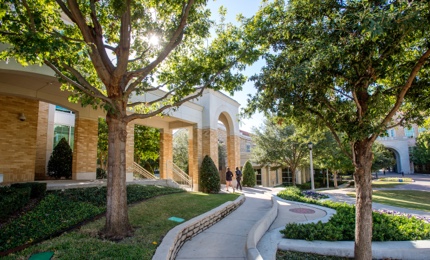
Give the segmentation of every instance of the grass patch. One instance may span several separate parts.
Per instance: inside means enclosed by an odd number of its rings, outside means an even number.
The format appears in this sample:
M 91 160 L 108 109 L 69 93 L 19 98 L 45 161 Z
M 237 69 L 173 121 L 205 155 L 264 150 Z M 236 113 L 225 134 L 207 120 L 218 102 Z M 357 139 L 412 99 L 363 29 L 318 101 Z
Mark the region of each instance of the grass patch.
M 430 199 L 429 201 L 430 192 L 421 191 L 399 190 L 375 190 L 373 192 L 372 201 L 375 202 L 393 206 L 411 209 L 425 211 L 430 211 Z
M 27 259 L 31 255 L 38 252 L 49 251 L 55 251 L 54 259 L 151 259 L 157 247 L 169 230 L 180 223 L 168 220 L 169 217 L 174 216 L 187 220 L 204 213 L 228 201 L 234 200 L 240 195 L 236 194 L 214 194 L 192 193 L 180 193 L 157 197 L 137 204 L 129 207 L 129 216 L 130 222 L 135 230 L 134 236 L 123 240 L 119 242 L 114 242 L 106 240 L 102 240 L 97 237 L 97 233 L 103 228 L 105 221 L 105 217 L 83 226 L 78 230 L 66 233 L 56 238 L 48 240 L 17 253 L 12 254 L 2 259 Z
M 374 202 L 392 206 L 410 209 L 417 210 L 426 211 L 430 211 L 430 202 L 428 199 L 430 195 L 430 192 L 421 191 L 401 190 L 374 190 L 372 197 L 372 202 Z M 346 195 L 356 198 L 355 192 L 351 192 Z
M 334 256 L 328 256 L 316 254 L 299 252 L 293 251 L 282 251 L 278 250 L 276 256 L 276 260 L 327 260 L 347 260 L 352 259 L 354 258 L 349 258 Z

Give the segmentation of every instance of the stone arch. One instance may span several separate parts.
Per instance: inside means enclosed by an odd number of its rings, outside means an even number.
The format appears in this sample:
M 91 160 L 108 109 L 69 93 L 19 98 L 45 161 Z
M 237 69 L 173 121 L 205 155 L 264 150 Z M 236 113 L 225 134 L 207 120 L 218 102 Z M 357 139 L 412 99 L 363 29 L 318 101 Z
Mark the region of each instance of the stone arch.
M 397 172 L 399 173 L 403 172 L 403 173 L 407 174 L 411 173 L 410 166 L 409 151 L 409 147 L 407 141 L 391 140 L 379 140 L 378 142 L 384 145 L 384 147 L 388 149 L 393 152 L 396 160 Z

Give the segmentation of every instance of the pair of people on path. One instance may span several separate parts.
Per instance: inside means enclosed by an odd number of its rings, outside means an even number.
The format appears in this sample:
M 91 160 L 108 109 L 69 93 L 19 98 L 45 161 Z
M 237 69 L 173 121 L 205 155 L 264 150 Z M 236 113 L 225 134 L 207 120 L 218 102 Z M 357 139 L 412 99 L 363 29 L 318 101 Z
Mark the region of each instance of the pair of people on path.
M 233 174 L 230 170 L 230 168 L 227 168 L 226 177 L 226 190 L 229 191 L 229 187 L 232 186 L 233 192 L 235 188 L 234 185 L 232 185 L 233 175 Z M 236 185 L 236 189 L 239 190 L 239 187 L 242 192 L 242 187 L 241 183 L 242 173 L 238 167 L 236 167 L 236 172 L 235 170 L 236 177 L 236 181 L 237 181 Z

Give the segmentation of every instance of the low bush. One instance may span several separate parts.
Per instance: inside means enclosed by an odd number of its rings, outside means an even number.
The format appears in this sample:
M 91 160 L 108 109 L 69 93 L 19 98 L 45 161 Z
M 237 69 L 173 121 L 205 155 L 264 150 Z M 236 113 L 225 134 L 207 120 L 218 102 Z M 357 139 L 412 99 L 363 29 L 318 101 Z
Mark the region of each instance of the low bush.
M 107 191 L 106 187 L 90 187 L 92 188 L 72 189 L 67 189 L 63 191 L 50 191 L 40 202 L 35 208 L 0 228 L 0 253 L 22 245 L 29 244 L 54 236 L 98 215 L 106 211 L 106 197 Z M 170 194 L 184 191 L 176 188 L 152 186 L 132 185 L 127 185 L 127 194 L 128 204 L 164 194 Z M 27 190 L 28 198 L 30 195 L 30 188 L 20 189 L 21 190 Z
M 335 209 L 336 213 L 332 217 L 326 224 L 321 222 L 306 224 L 298 224 L 294 223 L 286 225 L 285 229 L 280 232 L 287 238 L 296 239 L 316 240 L 339 241 L 349 241 L 354 240 L 355 220 L 355 206 L 344 203 L 338 203 L 330 201 L 320 201 L 303 196 L 298 189 L 287 188 L 287 189 L 279 193 L 278 196 L 285 199 L 315 204 Z M 384 214 L 379 212 L 373 212 L 373 230 L 372 241 L 394 241 L 417 240 L 430 239 L 430 224 L 418 218 L 395 215 Z
M 13 213 L 19 210 L 25 206 L 29 202 L 31 193 L 31 187 L 20 188 L 2 187 L 0 189 L 0 220 L 5 219 L 9 217 Z
M 28 182 L 26 183 L 17 183 L 11 184 L 11 187 L 14 188 L 25 188 L 29 187 L 31 190 L 31 198 L 40 198 L 44 196 L 46 192 L 47 188 L 47 183 L 33 182 Z
M 25 244 L 29 244 L 51 236 L 61 231 L 67 230 L 68 228 L 105 211 L 104 207 L 96 207 L 90 203 L 80 202 L 76 202 L 51 194 L 48 195 L 31 211 L 12 222 L 6 225 L 1 229 L 0 236 L 0 241 L 4 241 L 0 245 L 0 251 L 4 251 Z

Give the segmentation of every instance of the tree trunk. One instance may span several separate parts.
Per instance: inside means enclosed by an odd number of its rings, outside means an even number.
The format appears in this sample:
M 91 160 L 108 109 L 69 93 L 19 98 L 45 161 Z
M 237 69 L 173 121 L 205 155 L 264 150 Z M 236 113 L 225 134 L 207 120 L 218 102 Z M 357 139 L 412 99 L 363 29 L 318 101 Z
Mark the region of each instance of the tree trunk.
M 333 173 L 334 187 L 335 188 L 337 189 L 338 187 L 337 179 L 338 175 L 337 171 L 334 171 Z
M 296 168 L 294 167 L 295 168 L 291 168 L 291 174 L 292 182 L 292 186 L 296 186 Z
M 126 157 L 127 123 L 113 115 L 108 113 L 107 115 L 108 133 L 108 162 L 107 197 L 107 204 L 106 221 L 104 229 L 102 232 L 105 237 L 114 240 L 119 240 L 132 235 L 132 229 L 129 223 L 127 201 L 126 178 Z
M 355 161 L 354 163 L 355 167 L 354 177 L 356 190 L 356 208 L 355 237 L 354 258 L 357 260 L 365 260 L 372 259 L 372 201 L 371 172 L 372 160 L 371 143 L 369 142 L 363 141 L 361 142 L 357 142 L 354 147 Z

